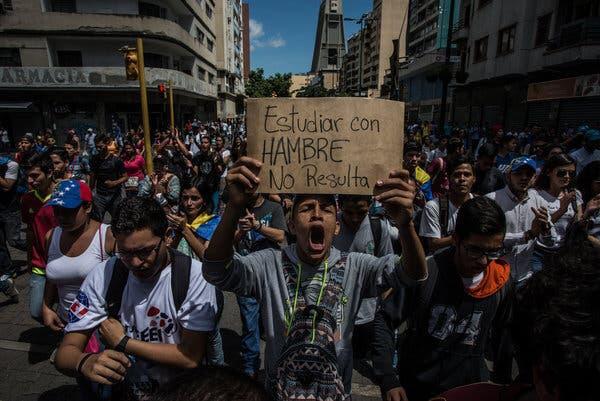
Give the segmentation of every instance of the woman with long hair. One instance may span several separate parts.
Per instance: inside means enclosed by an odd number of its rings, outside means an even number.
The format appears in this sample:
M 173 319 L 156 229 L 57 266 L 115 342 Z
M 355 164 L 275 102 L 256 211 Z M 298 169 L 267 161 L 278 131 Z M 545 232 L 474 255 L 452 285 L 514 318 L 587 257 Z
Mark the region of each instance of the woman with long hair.
M 212 208 L 210 192 L 207 187 L 204 180 L 184 180 L 180 200 L 180 213 L 168 213 L 167 217 L 172 231 L 171 240 L 168 244 L 171 248 L 175 249 L 197 260 L 202 260 L 209 242 L 220 220 L 219 216 L 211 213 Z M 218 327 L 209 335 L 206 354 L 207 363 L 211 365 L 225 365 L 224 356 L 220 331 Z M 220 318 L 223 307 L 223 292 L 216 290 L 218 309 L 217 323 Z
M 558 154 L 549 158 L 545 163 L 540 174 L 537 179 L 535 187 L 538 196 L 548 211 L 549 228 L 546 233 L 538 237 L 535 244 L 535 250 L 531 261 L 531 265 L 534 272 L 542 269 L 545 258 L 554 256 L 563 245 L 568 226 L 571 222 L 580 220 L 582 213 L 582 206 L 583 202 L 580 191 L 575 190 L 576 164 L 573 158 L 566 154 Z

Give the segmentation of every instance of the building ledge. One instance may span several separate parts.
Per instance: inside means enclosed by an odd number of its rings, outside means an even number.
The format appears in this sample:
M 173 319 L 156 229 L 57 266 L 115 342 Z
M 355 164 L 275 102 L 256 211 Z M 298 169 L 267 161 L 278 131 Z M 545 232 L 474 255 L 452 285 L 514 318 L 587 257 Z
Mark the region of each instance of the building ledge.
M 125 67 L 115 67 L 0 67 L 0 88 L 19 89 L 84 90 L 139 90 L 138 81 L 128 81 L 125 77 Z M 177 70 L 157 68 L 145 68 L 146 80 L 149 88 L 154 88 L 160 83 L 171 81 L 174 90 L 190 96 L 216 99 L 217 95 L 215 87 Z

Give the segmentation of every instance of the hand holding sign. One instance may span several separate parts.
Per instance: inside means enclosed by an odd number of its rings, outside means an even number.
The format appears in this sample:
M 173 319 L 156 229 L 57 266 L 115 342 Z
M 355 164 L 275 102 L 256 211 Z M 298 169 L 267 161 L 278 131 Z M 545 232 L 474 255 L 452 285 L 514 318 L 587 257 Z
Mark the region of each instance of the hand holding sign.
M 416 186 L 407 170 L 391 171 L 388 179 L 377 180 L 374 192 L 375 199 L 383 204 L 387 214 L 394 222 L 397 227 L 408 224 L 412 219 L 414 209 L 413 208 L 416 190 Z
M 261 161 L 247 157 L 241 157 L 228 172 L 226 179 L 228 187 L 229 203 L 233 206 L 237 208 L 245 209 L 252 194 L 256 192 L 260 183 L 259 175 L 262 165 Z

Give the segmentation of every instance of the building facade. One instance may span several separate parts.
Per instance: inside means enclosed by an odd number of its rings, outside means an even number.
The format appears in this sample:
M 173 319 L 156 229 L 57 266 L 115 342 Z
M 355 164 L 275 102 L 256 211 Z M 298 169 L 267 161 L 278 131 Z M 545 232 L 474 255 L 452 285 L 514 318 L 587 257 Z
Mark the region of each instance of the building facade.
M 406 30 L 406 22 L 408 6 L 408 0 L 374 0 L 371 12 L 363 19 L 364 27 L 348 39 L 348 52 L 344 59 L 342 78 L 344 91 L 352 94 L 373 97 L 389 97 L 389 73 L 391 69 L 391 59 L 395 49 L 394 41 L 401 35 L 401 31 Z
M 346 51 L 345 43 L 343 17 L 343 7 L 342 0 L 322 0 L 320 5 L 312 64 L 311 74 L 320 75 L 323 86 L 327 89 L 337 89 L 339 85 L 339 76 L 342 65 L 342 60 Z
M 251 64 L 250 60 L 251 54 L 250 47 L 250 9 L 248 3 L 242 3 L 242 30 L 243 52 L 243 69 L 244 83 L 249 79 L 251 68 Z
M 452 66 L 448 68 L 445 58 L 449 24 L 452 11 L 454 21 L 460 7 L 461 0 L 410 0 L 409 5 L 407 31 L 403 42 L 406 48 L 406 57 L 400 57 L 395 76 L 393 80 L 398 83 L 399 99 L 406 102 L 407 121 L 413 122 L 418 120 L 427 121 L 438 121 L 444 80 L 447 74 L 452 72 L 456 67 Z M 452 102 L 451 91 L 448 97 L 448 104 Z
M 575 126 L 581 123 L 595 125 L 600 124 L 600 75 L 600 2 L 596 0 L 533 0 L 525 2 L 514 0 L 465 0 L 461 8 L 460 18 L 454 28 L 453 39 L 460 50 L 460 72 L 465 82 L 455 88 L 454 121 L 463 124 L 482 125 L 500 123 L 508 129 L 519 129 L 528 124 L 538 124 L 549 127 Z
M 215 12 L 217 36 L 216 49 L 218 101 L 217 106 L 217 114 L 219 118 L 224 119 L 233 118 L 239 115 L 243 114 L 244 104 L 243 100 L 245 91 L 244 86 L 243 60 L 244 56 L 243 47 L 242 1 L 238 0 L 214 0 L 217 2 Z
M 124 46 L 135 47 L 137 37 L 144 38 L 144 55 L 149 95 L 150 121 L 152 131 L 168 125 L 167 104 L 157 89 L 158 84 L 171 82 L 174 87 L 176 123 L 195 117 L 210 119 L 216 117 L 217 77 L 215 4 L 213 0 L 146 0 L 12 0 L 0 16 L 0 124 L 7 127 L 13 138 L 43 128 L 55 128 L 59 142 L 65 129 L 74 128 L 81 133 L 91 127 L 105 133 L 117 125 L 122 130 L 137 128 L 141 122 L 139 87 L 137 81 L 126 81 L 123 56 L 118 50 Z

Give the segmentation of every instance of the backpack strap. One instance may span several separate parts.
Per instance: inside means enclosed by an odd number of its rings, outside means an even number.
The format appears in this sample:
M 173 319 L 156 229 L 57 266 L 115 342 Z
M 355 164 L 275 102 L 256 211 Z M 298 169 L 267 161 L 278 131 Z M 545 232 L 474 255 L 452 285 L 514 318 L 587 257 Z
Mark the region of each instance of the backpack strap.
M 382 229 L 381 224 L 382 220 L 376 216 L 369 216 L 369 220 L 372 234 L 374 239 L 374 251 L 373 256 L 379 257 L 381 241 L 382 237 Z
M 176 310 L 179 311 L 187 295 L 189 286 L 191 270 L 191 258 L 176 250 L 170 250 L 172 260 L 171 275 L 171 289 Z
M 327 310 L 333 316 L 335 316 L 335 309 L 340 299 L 340 296 L 343 292 L 343 282 L 348 253 L 342 253 L 340 258 L 328 273 L 327 283 L 323 291 L 323 296 L 319 305 L 321 307 Z
M 429 310 L 429 305 L 436 285 L 439 272 L 439 268 L 436 259 L 435 255 L 427 258 L 428 276 L 427 280 L 419 285 L 417 288 L 416 304 L 414 310 L 414 316 L 412 324 L 413 329 L 417 330 L 420 324 L 427 321 Z
M 444 195 L 439 197 L 439 220 L 441 236 L 443 238 L 448 235 L 448 228 L 449 206 L 449 199 L 448 195 Z
M 108 316 L 119 320 L 119 313 L 124 289 L 126 285 L 129 274 L 129 271 L 123 263 L 118 257 L 114 256 L 107 261 L 107 267 L 110 263 L 114 266 L 108 288 L 107 293 L 105 298 Z

